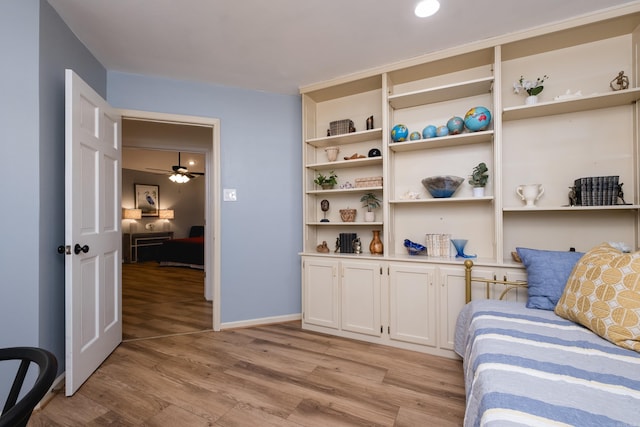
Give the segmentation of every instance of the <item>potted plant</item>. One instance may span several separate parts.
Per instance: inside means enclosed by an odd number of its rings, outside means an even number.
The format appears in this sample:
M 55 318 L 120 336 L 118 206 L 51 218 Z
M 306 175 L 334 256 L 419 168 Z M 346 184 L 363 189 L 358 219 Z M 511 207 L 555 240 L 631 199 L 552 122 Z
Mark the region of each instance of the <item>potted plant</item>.
M 488 169 L 485 163 L 483 162 L 477 165 L 473 170 L 472 175 L 469 176 L 469 184 L 473 186 L 473 193 L 474 197 L 484 197 L 484 188 L 486 185 L 489 177 L 487 173 Z
M 538 100 L 538 95 L 542 92 L 544 88 L 543 84 L 545 80 L 549 78 L 546 74 L 542 78 L 538 77 L 535 81 L 527 80 L 526 81 L 522 75 L 519 80 L 515 82 L 513 86 L 515 94 L 526 93 L 527 97 L 525 100 L 525 104 L 528 105 L 536 104 Z
M 333 188 L 333 186 L 337 184 L 337 175 L 333 172 L 335 171 L 331 171 L 328 176 L 325 175 L 321 173 L 319 173 L 314 181 L 316 184 L 322 187 L 322 189 L 329 189 Z
M 375 221 L 375 213 L 373 210 L 380 207 L 381 201 L 377 198 L 375 194 L 370 192 L 361 197 L 360 201 L 364 203 L 362 206 L 367 208 L 367 212 L 365 214 L 365 222 L 371 222 Z

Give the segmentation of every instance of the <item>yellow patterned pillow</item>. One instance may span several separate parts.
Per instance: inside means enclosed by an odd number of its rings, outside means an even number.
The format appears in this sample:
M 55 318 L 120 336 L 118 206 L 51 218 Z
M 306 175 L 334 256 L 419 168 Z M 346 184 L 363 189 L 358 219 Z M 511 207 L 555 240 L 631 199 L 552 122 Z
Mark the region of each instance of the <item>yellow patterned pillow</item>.
M 557 315 L 585 326 L 595 333 L 619 346 L 640 352 L 640 252 L 624 253 L 604 243 L 587 252 L 576 264 L 568 280 L 563 293 L 555 309 Z

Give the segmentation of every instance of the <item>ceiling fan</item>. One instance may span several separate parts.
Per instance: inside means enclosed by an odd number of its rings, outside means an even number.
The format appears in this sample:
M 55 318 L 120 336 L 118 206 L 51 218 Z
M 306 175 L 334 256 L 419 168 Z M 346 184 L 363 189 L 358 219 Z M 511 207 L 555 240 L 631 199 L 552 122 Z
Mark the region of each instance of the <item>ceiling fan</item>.
M 195 178 L 198 176 L 204 175 L 204 173 L 200 172 L 189 172 L 189 171 L 186 167 L 181 165 L 181 154 L 182 153 L 178 152 L 178 165 L 173 165 L 172 168 L 174 174 L 179 174 L 184 175 L 190 178 Z
M 164 173 L 169 173 L 169 179 L 174 182 L 179 183 L 183 183 L 187 182 L 191 179 L 197 178 L 197 177 L 205 174 L 202 172 L 190 172 L 187 167 L 183 166 L 181 163 L 181 154 L 182 153 L 178 152 L 178 164 L 172 166 L 172 171 L 163 170 Z M 150 167 L 146 169 L 151 169 Z

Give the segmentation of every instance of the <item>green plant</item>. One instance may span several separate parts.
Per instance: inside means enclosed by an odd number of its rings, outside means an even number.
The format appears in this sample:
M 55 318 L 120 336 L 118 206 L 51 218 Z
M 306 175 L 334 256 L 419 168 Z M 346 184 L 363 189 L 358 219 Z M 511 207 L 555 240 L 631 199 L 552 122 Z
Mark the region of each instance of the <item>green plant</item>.
M 485 163 L 483 162 L 477 165 L 473 170 L 472 174 L 469 178 L 469 184 L 475 187 L 484 187 L 487 183 L 488 177 L 487 173 L 488 169 Z
M 326 185 L 336 185 L 337 183 L 337 176 L 334 171 L 330 171 L 329 176 L 327 176 L 321 173 L 319 173 L 314 181 L 317 185 L 321 186 Z
M 377 208 L 380 207 L 381 200 L 378 199 L 375 194 L 370 192 L 362 196 L 360 200 L 362 202 L 364 202 L 363 207 L 366 207 L 369 212 L 372 212 L 372 210 Z
M 538 77 L 535 82 L 528 80 L 524 80 L 524 77 L 522 75 L 520 78 L 514 85 L 514 93 L 518 94 L 524 91 L 530 96 L 534 96 L 540 94 L 543 90 L 544 86 L 543 85 L 544 81 L 549 78 L 546 74 L 542 78 Z

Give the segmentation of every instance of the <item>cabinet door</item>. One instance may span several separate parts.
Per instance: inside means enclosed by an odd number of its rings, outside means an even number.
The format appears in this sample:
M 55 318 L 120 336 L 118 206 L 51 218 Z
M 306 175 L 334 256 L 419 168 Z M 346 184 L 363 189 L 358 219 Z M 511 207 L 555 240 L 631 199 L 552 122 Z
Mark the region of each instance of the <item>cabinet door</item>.
M 446 349 L 453 350 L 455 335 L 455 328 L 458 315 L 465 304 L 465 280 L 464 267 L 439 267 L 439 317 L 440 321 L 439 326 L 439 342 L 441 348 Z M 472 299 L 482 299 L 486 298 L 486 292 L 484 284 L 472 284 Z M 495 271 L 489 269 L 473 268 L 473 276 L 476 277 L 489 279 L 495 277 Z
M 303 322 L 310 324 L 338 329 L 339 327 L 339 300 L 338 279 L 337 275 L 338 269 L 338 261 L 332 260 L 327 260 L 305 259 L 303 262 L 304 277 L 303 294 Z
M 390 307 L 390 339 L 425 345 L 433 346 L 437 345 L 436 332 L 436 326 L 437 316 L 435 304 L 435 283 L 436 271 L 435 267 L 417 266 L 409 264 L 391 264 L 389 269 Z
M 439 304 L 440 312 L 439 337 L 440 347 L 446 349 L 452 350 L 454 346 L 455 330 L 456 321 L 459 313 L 465 304 L 465 276 L 463 267 L 441 267 L 439 271 Z
M 342 330 L 376 336 L 381 336 L 380 304 L 381 292 L 381 266 L 377 263 L 353 261 L 353 262 L 341 262 L 342 276 L 341 282 L 342 294 Z

